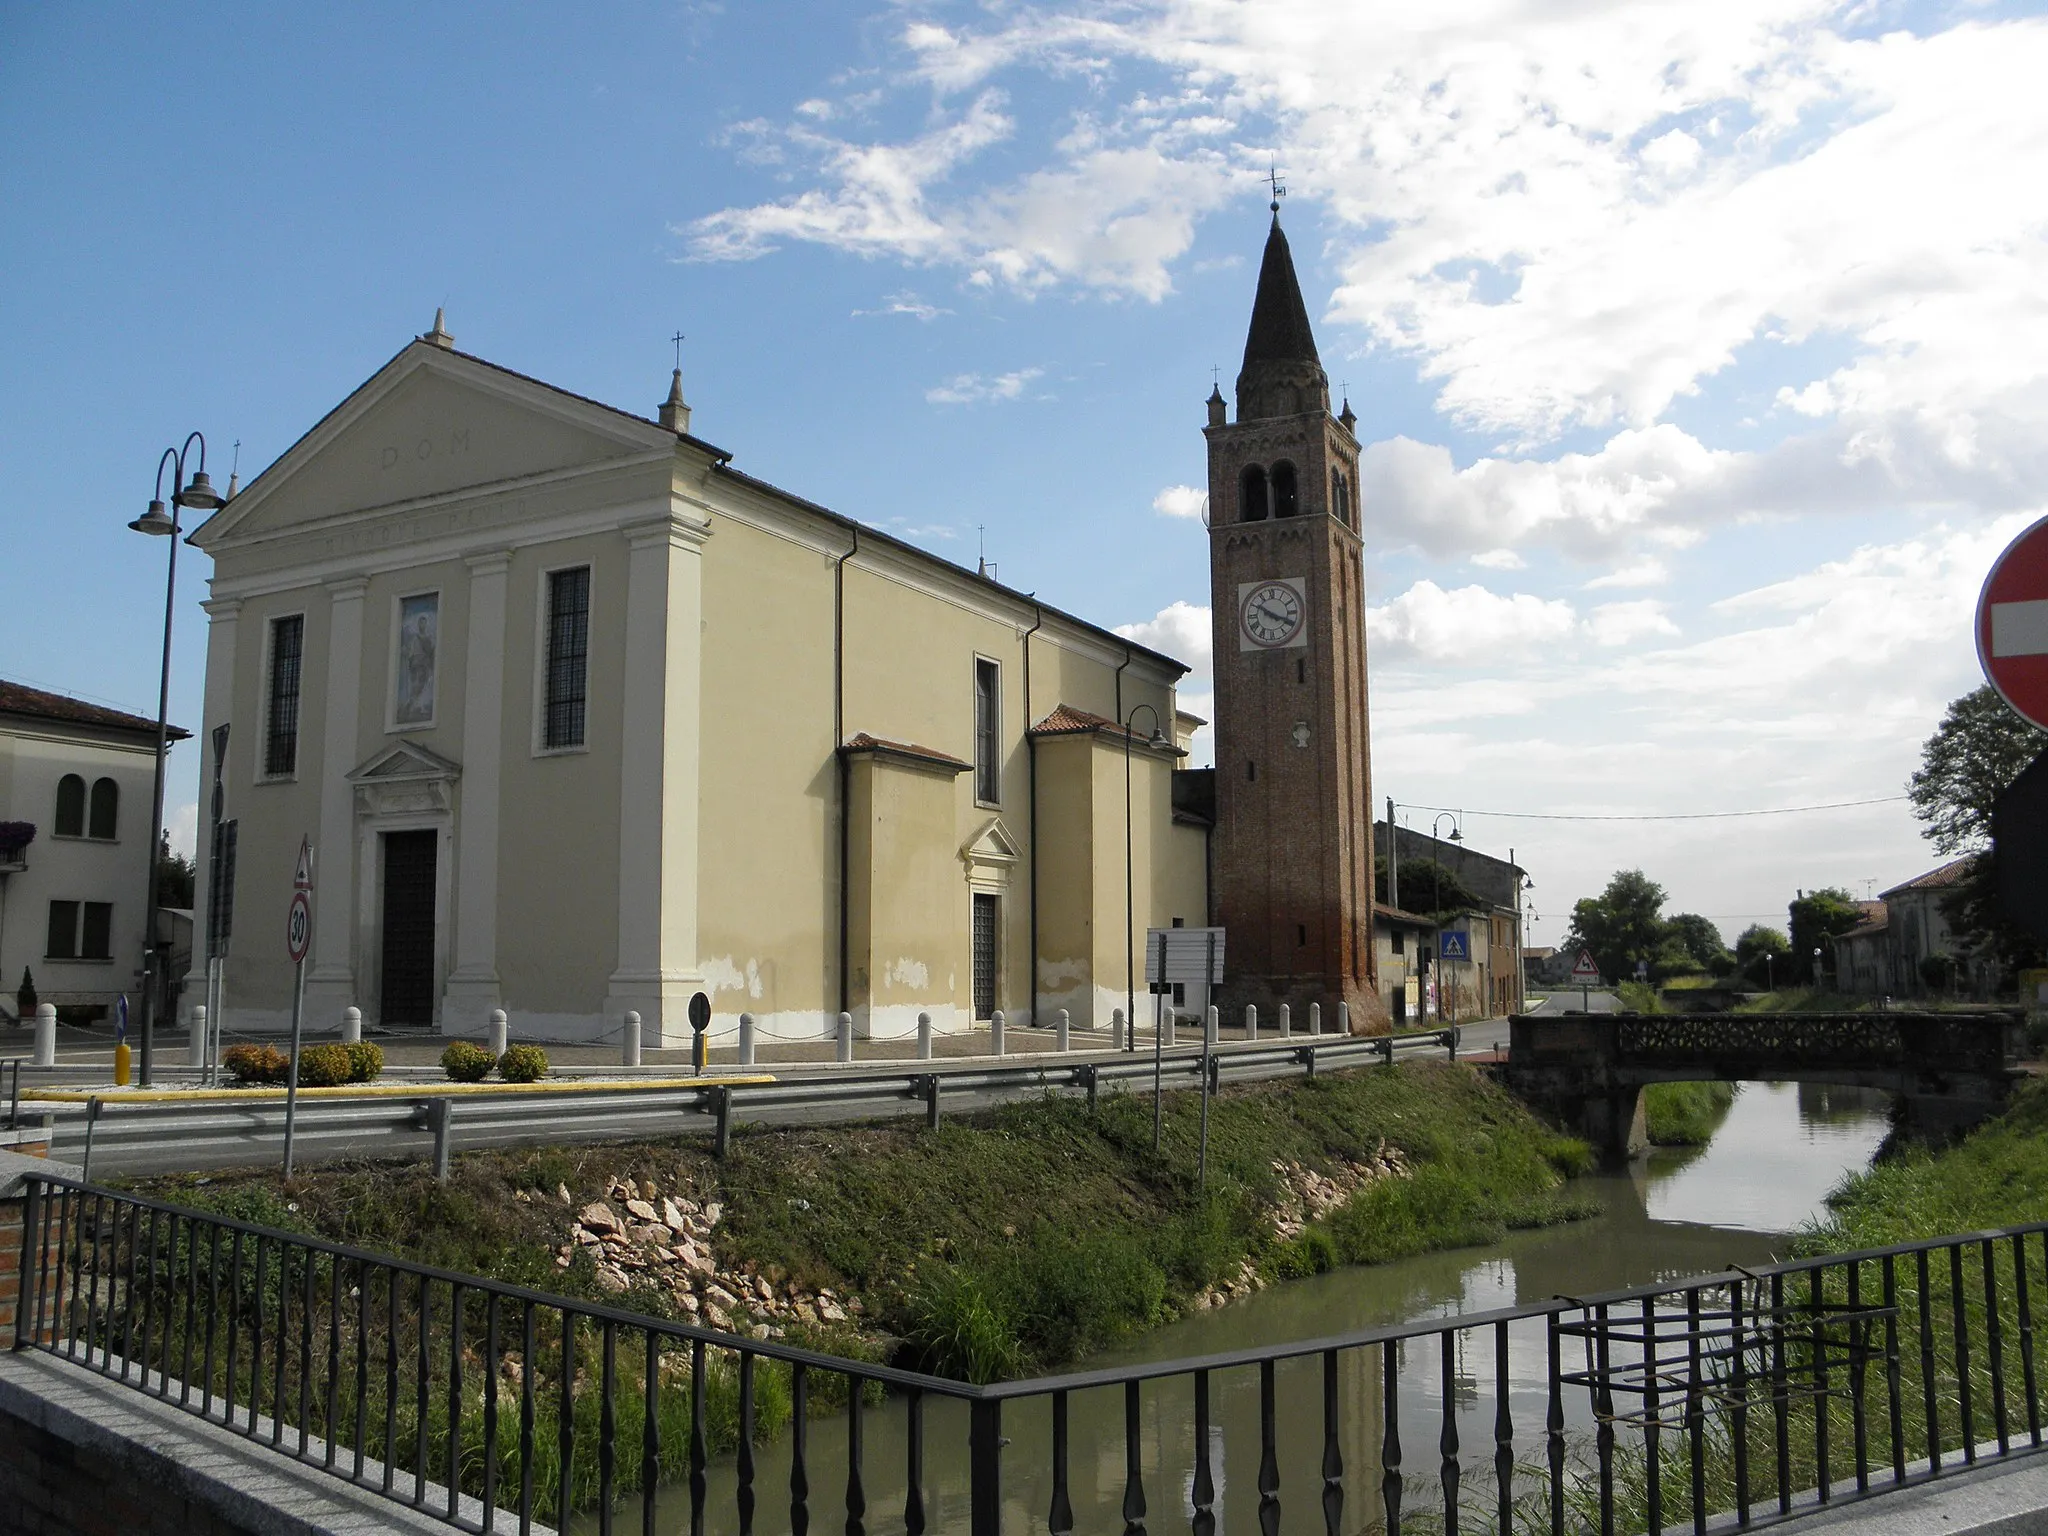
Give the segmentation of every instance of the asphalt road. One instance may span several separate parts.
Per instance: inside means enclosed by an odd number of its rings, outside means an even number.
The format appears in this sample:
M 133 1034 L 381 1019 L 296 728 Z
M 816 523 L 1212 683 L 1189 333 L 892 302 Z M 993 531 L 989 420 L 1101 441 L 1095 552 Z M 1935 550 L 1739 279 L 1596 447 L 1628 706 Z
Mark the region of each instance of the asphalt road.
M 1529 1012 L 1553 1015 L 1572 1013 L 1609 1013 L 1619 1011 L 1619 1000 L 1612 990 L 1567 988 L 1540 994 L 1530 993 Z

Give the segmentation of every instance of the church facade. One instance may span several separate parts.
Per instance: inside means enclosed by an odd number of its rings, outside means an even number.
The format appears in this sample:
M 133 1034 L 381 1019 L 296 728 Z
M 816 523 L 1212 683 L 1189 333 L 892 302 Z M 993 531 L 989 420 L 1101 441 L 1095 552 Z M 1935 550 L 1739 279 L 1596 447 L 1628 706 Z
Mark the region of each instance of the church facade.
M 1106 1028 L 1128 988 L 1127 928 L 1224 923 L 1238 1001 L 1350 1002 L 1355 1027 L 1385 1015 L 1373 998 L 1370 801 L 1352 423 L 1334 417 L 1278 222 L 1260 284 L 1234 425 L 1211 398 L 1209 440 L 1217 625 L 1218 773 L 1181 768 L 1197 720 L 1176 708 L 1184 664 L 759 480 L 691 431 L 679 377 L 652 420 L 610 408 L 456 350 L 442 323 L 410 343 L 191 536 L 213 559 L 204 728 L 230 725 L 225 812 L 240 822 L 235 926 L 223 984 L 229 1030 L 282 1028 L 292 1005 L 284 916 L 301 839 L 316 850 L 307 1028 L 332 1029 L 350 1005 L 372 1024 L 477 1036 L 503 1007 L 516 1037 L 607 1039 L 636 1010 L 648 1044 L 686 1041 L 689 997 L 709 993 L 717 1034 L 751 1011 L 763 1038 L 818 1038 L 850 1012 L 862 1037 L 964 1028 L 1002 1008 L 1013 1020 Z

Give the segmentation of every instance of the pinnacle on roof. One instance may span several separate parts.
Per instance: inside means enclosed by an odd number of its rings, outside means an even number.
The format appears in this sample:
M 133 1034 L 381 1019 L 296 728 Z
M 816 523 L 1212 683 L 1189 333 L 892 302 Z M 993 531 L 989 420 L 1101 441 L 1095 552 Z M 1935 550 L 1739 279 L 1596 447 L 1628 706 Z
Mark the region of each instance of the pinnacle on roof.
M 683 396 L 679 366 L 673 371 L 671 388 L 667 399 L 659 409 L 658 418 L 661 425 L 673 431 L 688 432 L 691 412 Z
M 1260 361 L 1320 363 L 1286 237 L 1275 212 L 1264 252 L 1243 359 L 1244 367 Z
M 453 349 L 454 339 L 445 326 L 445 308 L 438 305 L 432 330 L 419 339 L 428 343 L 446 349 Z

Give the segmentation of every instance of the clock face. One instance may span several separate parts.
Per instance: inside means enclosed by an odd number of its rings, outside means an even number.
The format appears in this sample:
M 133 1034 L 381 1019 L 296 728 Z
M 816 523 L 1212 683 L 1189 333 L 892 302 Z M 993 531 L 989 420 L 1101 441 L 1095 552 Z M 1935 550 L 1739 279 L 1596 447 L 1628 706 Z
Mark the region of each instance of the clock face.
M 1301 634 L 1305 614 L 1303 598 L 1295 583 L 1286 581 L 1270 581 L 1248 587 L 1241 598 L 1240 621 L 1242 633 L 1255 647 L 1274 648 L 1287 646 Z

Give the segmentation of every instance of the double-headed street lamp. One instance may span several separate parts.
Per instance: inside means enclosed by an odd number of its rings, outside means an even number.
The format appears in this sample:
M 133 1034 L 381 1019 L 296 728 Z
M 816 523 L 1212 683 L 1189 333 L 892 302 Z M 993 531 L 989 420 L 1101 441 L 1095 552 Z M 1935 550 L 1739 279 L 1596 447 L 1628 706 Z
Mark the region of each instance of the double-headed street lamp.
M 152 805 L 152 825 L 148 847 L 148 878 L 144 934 L 140 1069 L 140 1085 L 147 1088 L 152 1082 L 155 1006 L 164 957 L 158 936 L 160 857 L 162 839 L 168 723 L 168 698 L 175 599 L 176 552 L 181 531 L 178 516 L 181 507 L 210 513 L 223 505 L 225 499 L 212 485 L 205 469 L 205 441 L 195 430 L 179 449 L 166 449 L 158 465 L 155 493 L 145 513 L 127 525 L 135 531 L 156 536 L 169 535 L 169 548 Z M 163 474 L 167 465 L 174 471 L 169 504 L 164 500 Z M 197 443 L 199 462 L 187 480 L 186 457 Z
M 1453 821 L 1449 841 L 1455 844 L 1462 844 L 1462 836 L 1455 812 L 1439 812 L 1432 823 L 1432 840 L 1435 845 L 1435 875 L 1433 883 L 1433 898 L 1438 910 L 1442 909 L 1442 878 L 1443 874 L 1441 824 L 1446 818 Z M 1442 953 L 1442 930 L 1440 926 L 1436 957 L 1439 989 L 1437 1014 L 1440 1021 L 1443 1016 L 1444 993 L 1449 983 L 1449 976 Z M 1451 992 L 1453 1022 L 1455 1022 L 1455 995 L 1454 988 Z
M 1126 912 L 1127 964 L 1126 1050 L 1135 1051 L 1134 973 L 1135 969 L 1132 810 L 1131 744 L 1133 733 L 1133 722 L 1140 711 L 1150 713 L 1154 723 L 1148 746 L 1155 751 L 1167 746 L 1158 712 L 1150 704 L 1141 702 L 1133 707 L 1123 722 L 1126 802 Z

